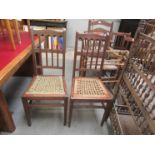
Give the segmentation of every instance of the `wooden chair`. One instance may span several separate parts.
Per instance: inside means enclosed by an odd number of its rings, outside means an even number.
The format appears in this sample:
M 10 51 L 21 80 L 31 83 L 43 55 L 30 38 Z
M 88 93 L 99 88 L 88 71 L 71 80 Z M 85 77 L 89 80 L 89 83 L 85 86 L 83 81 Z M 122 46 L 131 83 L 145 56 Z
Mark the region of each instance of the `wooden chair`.
M 102 36 L 109 35 L 108 47 L 110 44 L 110 42 L 113 29 L 113 22 L 108 22 L 104 20 L 100 19 L 98 20 L 89 20 L 88 25 L 88 31 L 86 31 L 86 33 L 90 33 L 97 34 Z
M 13 25 L 16 33 L 17 39 L 19 44 L 21 44 L 21 39 L 20 34 L 18 21 L 14 19 L 10 21 L 11 20 L 5 19 L 1 19 L 1 24 L 2 32 L 6 27 L 9 36 L 9 40 L 10 39 L 13 50 L 17 49 L 16 48 L 16 47 L 13 34 L 11 24 L 11 21 Z
M 104 82 L 106 82 L 110 83 L 110 81 L 113 82 L 118 80 L 119 76 L 122 71 L 129 56 L 129 50 L 127 50 L 128 45 L 133 43 L 133 39 L 128 36 L 130 35 L 128 32 L 126 37 L 126 33 L 120 32 L 112 32 L 113 36 L 113 43 L 111 45 L 113 47 L 108 47 L 110 48 L 106 51 L 106 57 L 104 61 L 103 68 L 103 72 L 102 77 L 101 77 Z M 114 47 L 113 44 L 115 44 L 115 40 L 118 36 L 120 43 L 118 47 L 120 47 L 117 49 L 111 48 Z M 87 59 L 87 63 L 89 64 L 90 63 Z M 95 60 L 94 61 L 95 63 Z
M 140 65 L 138 66 L 142 68 L 146 70 L 144 71 L 150 72 L 154 72 L 155 68 L 155 49 L 154 44 L 155 46 L 155 41 L 152 37 L 140 32 L 139 32 L 131 49 L 132 56 L 132 60 L 135 61 L 133 62 Z
M 110 44 L 110 48 L 123 50 L 126 49 L 128 48 L 124 45 L 127 38 L 128 36 L 128 38 L 131 37 L 131 33 L 119 32 L 112 32 L 111 40 Z
M 108 22 L 104 20 L 100 19 L 101 20 L 89 20 L 88 27 L 88 32 L 92 31 L 99 32 L 108 32 L 108 30 L 110 34 L 111 33 L 113 29 L 113 22 Z
M 60 107 L 64 107 L 64 125 L 66 124 L 67 114 L 67 104 L 68 100 L 66 87 L 66 83 L 64 78 L 65 76 L 65 64 L 66 42 L 66 32 L 61 32 L 50 30 L 39 30 L 37 31 L 33 30 L 32 33 L 33 58 L 33 60 L 35 67 L 35 74 L 36 74 L 33 78 L 30 84 L 24 93 L 22 97 L 23 104 L 27 120 L 28 125 L 30 126 L 31 124 L 31 112 L 30 110 L 34 108 L 45 108 Z M 36 103 L 33 101 L 39 101 L 42 100 L 60 100 L 65 102 L 63 104 L 59 103 L 43 104 L 45 103 Z M 58 41 L 61 37 L 61 40 L 63 37 L 63 44 L 60 49 L 60 47 L 58 43 L 56 47 L 51 41 L 52 39 L 56 39 L 56 36 Z M 36 45 L 34 41 L 34 36 L 37 36 L 39 40 L 39 46 L 38 44 Z M 45 75 L 46 69 L 50 70 L 52 75 Z M 55 72 L 53 71 L 61 71 L 61 73 L 57 72 L 59 75 L 54 74 Z
M 72 115 L 73 108 L 100 108 L 105 109 L 105 112 L 103 117 L 103 121 L 106 121 L 109 115 L 112 106 L 111 102 L 112 100 L 112 96 L 111 94 L 106 88 L 100 79 L 100 77 L 104 61 L 104 58 L 107 47 L 108 40 L 108 36 L 105 37 L 94 34 L 82 34 L 76 33 L 75 50 L 74 56 L 73 75 L 71 94 L 70 99 L 70 103 L 69 108 L 70 106 L 69 115 L 69 126 L 70 128 Z M 96 71 L 97 76 L 89 77 L 83 77 L 83 72 L 87 72 L 85 71 Z M 86 62 L 83 60 L 87 60 L 88 59 L 86 58 L 90 59 L 90 64 L 85 65 L 81 64 Z M 102 103 L 101 106 L 97 105 L 94 104 L 98 102 Z M 93 46 L 89 46 L 90 44 L 95 45 Z M 86 102 L 90 103 L 88 106 Z M 100 46 L 104 44 L 104 47 Z M 95 58 L 95 63 L 93 63 L 93 62 Z M 82 105 L 78 103 L 82 102 Z M 105 106 L 105 102 L 107 103 Z M 98 42 L 98 44 L 95 43 Z
M 155 134 L 155 121 L 154 123 L 155 116 L 154 112 L 155 102 L 155 87 L 153 82 L 152 84 L 152 81 L 155 77 L 154 75 L 147 74 L 142 70 L 138 68 L 140 67 L 131 60 L 130 61 L 125 72 L 122 77 L 121 81 L 119 82 L 117 86 L 118 88 L 114 96 L 114 106 L 112 112 L 111 110 L 110 119 L 111 121 L 114 134 L 123 134 L 127 135 L 132 134 Z
M 122 69 L 129 54 L 129 50 L 128 50 L 131 46 L 134 40 L 131 37 L 131 33 L 117 32 L 112 32 L 113 27 L 113 23 L 109 23 L 103 20 L 89 20 L 88 29 L 88 31 L 84 33 L 97 34 L 102 36 L 109 35 L 108 48 L 105 58 L 103 70 L 104 75 L 102 79 L 107 81 L 108 80 L 116 80 L 118 77 L 119 71 L 122 70 Z M 108 27 L 107 28 L 107 29 L 104 28 Z
M 148 23 L 146 20 L 143 24 L 138 26 L 137 31 L 136 33 L 141 32 L 147 35 L 151 36 L 155 35 L 153 34 L 155 31 L 155 24 Z
M 110 115 L 110 119 L 113 127 L 114 134 L 155 134 L 155 125 L 154 121 L 155 117 L 154 109 L 155 105 L 155 74 L 154 70 L 155 58 L 155 48 L 154 50 L 155 41 L 152 37 L 142 33 L 138 33 L 136 39 L 131 48 L 130 57 L 129 63 L 127 63 L 125 71 L 122 76 L 121 80 L 119 81 L 115 87 L 114 98 L 114 106 L 112 111 Z
M 122 70 L 128 58 L 129 54 L 129 52 L 128 47 L 131 46 L 134 40 L 134 39 L 129 36 L 131 35 L 130 33 L 116 32 L 112 32 L 112 38 L 110 46 L 108 50 L 107 51 L 107 56 L 104 63 L 103 72 L 104 73 L 102 79 L 105 81 L 110 80 L 114 80 L 118 79 L 120 72 L 120 70 Z
M 113 81 L 118 81 L 119 76 L 123 69 L 127 60 L 129 55 L 129 51 L 127 48 L 132 45 L 133 41 L 134 41 L 133 38 L 130 37 L 130 33 L 116 32 L 112 32 L 112 36 L 111 45 L 106 52 L 105 58 L 103 66 L 103 72 L 102 77 L 101 77 L 103 81 L 110 83 L 110 80 L 113 84 L 112 85 L 116 82 Z M 89 65 L 90 63 L 90 58 L 89 60 L 87 56 L 87 59 L 83 60 L 86 63 L 80 63 L 83 65 Z M 87 33 L 85 34 L 97 34 L 91 31 Z M 92 62 L 93 64 L 96 62 L 95 57 Z M 103 37 L 107 35 L 106 32 L 104 35 L 100 35 Z M 93 46 L 93 44 L 89 43 L 89 46 Z M 95 43 L 95 46 L 98 46 L 98 43 Z M 83 75 L 87 74 L 84 71 Z M 115 47 L 116 47 L 117 45 L 117 49 L 112 48 Z M 117 39 L 117 43 L 115 44 L 116 39 Z M 104 45 L 105 44 L 101 45 L 104 46 Z M 85 46 L 86 48 L 88 47 L 86 46 Z

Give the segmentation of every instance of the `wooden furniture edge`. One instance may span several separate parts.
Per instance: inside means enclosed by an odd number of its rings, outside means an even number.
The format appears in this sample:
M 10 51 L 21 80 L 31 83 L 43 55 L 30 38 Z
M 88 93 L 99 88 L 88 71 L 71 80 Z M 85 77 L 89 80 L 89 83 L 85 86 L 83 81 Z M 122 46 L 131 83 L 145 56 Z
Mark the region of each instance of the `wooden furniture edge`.
M 6 66 L 0 71 L 0 89 L 6 81 L 7 80 L 8 80 L 10 76 L 14 74 L 20 67 L 31 54 L 32 50 L 32 45 L 30 45 L 25 49 L 16 57 Z

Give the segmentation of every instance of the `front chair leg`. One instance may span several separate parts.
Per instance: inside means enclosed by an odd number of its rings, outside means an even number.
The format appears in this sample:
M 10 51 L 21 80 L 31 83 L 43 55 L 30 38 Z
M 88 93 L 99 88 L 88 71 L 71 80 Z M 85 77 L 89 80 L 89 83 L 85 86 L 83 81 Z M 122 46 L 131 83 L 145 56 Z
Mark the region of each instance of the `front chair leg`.
M 30 110 L 28 106 L 29 103 L 28 103 L 27 99 L 22 98 L 23 105 L 26 117 L 28 126 L 31 126 L 31 114 Z
M 113 106 L 113 102 L 111 101 L 109 101 L 106 106 L 105 109 L 104 115 L 103 115 L 101 123 L 101 126 L 103 126 L 104 122 L 107 121 L 108 118 Z
M 68 127 L 72 126 L 71 125 L 72 114 L 73 106 L 73 101 L 70 100 L 69 107 L 69 118 Z
M 66 125 L 67 121 L 67 109 L 68 103 L 68 99 L 67 97 L 64 101 L 64 125 Z

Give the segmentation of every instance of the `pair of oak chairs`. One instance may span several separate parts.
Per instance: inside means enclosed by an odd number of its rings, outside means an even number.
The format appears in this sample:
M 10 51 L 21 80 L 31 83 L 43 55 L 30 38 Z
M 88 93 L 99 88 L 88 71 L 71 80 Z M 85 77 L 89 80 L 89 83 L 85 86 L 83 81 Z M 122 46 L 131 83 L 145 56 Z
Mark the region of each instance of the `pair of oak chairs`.
M 47 29 L 48 30 L 37 30 L 39 31 L 32 30 L 31 34 L 32 38 L 33 55 L 33 59 L 35 70 L 35 75 L 32 80 L 29 86 L 24 93 L 22 97 L 23 104 L 25 112 L 28 125 L 31 126 L 31 109 L 36 108 L 64 107 L 64 125 L 66 125 L 68 119 L 68 124 L 70 127 L 71 121 L 73 108 L 77 108 L 81 107 L 88 108 L 100 108 L 105 109 L 103 117 L 102 122 L 106 121 L 109 115 L 110 111 L 112 107 L 112 95 L 104 85 L 100 79 L 100 75 L 102 71 L 105 55 L 108 46 L 109 36 L 102 36 L 95 34 L 82 34 L 76 33 L 75 48 L 74 54 L 73 69 L 72 83 L 70 99 L 68 97 L 67 93 L 67 89 L 65 79 L 65 71 L 66 37 L 66 31 L 61 32 Z M 52 45 L 54 43 L 52 39 L 57 37 L 58 43 L 60 38 L 64 38 L 62 48 L 58 48 L 57 44 L 57 48 L 49 47 L 49 41 L 52 41 Z M 44 75 L 46 69 L 50 70 L 54 70 L 56 69 L 61 71 L 61 75 L 54 75 L 53 76 L 54 72 L 50 72 L 53 74 L 48 75 Z M 91 70 L 96 71 L 96 75 L 92 77 L 82 76 L 81 72 L 92 71 Z M 62 103 L 53 103 L 49 104 L 41 102 L 41 103 L 36 102 L 41 100 L 59 100 L 64 102 Z M 89 57 L 91 63 L 89 65 L 82 65 L 83 58 Z M 102 105 L 97 105 L 99 101 Z M 90 105 L 84 104 L 89 102 Z M 96 64 L 92 63 L 95 59 L 95 63 Z M 82 105 L 77 103 L 82 102 Z M 89 46 L 90 43 L 93 46 Z
M 28 125 L 31 126 L 31 109 L 35 108 L 64 107 L 64 125 L 66 125 L 68 119 L 68 126 L 71 126 L 71 121 L 73 108 L 100 108 L 105 110 L 101 123 L 102 126 L 105 120 L 106 121 L 112 108 L 112 101 L 113 97 L 109 90 L 106 88 L 101 79 L 101 77 L 105 64 L 105 58 L 110 44 L 112 44 L 112 39 L 111 39 L 113 23 L 107 23 L 102 20 L 94 21 L 89 22 L 88 33 L 80 34 L 76 32 L 75 49 L 74 53 L 73 70 L 71 93 L 70 98 L 68 98 L 66 85 L 65 78 L 65 70 L 66 36 L 66 32 L 61 32 L 50 30 L 42 30 L 36 31 L 32 30 L 31 37 L 32 35 L 33 59 L 35 70 L 35 75 L 26 91 L 24 93 L 22 97 L 23 104 L 27 120 Z M 91 25 L 95 27 L 95 24 L 103 24 L 106 26 L 110 27 L 110 31 L 102 29 L 98 29 L 90 30 Z M 59 103 L 57 104 L 53 103 L 49 104 L 41 103 L 37 103 L 38 100 L 59 100 L 63 101 L 63 104 Z M 46 69 L 50 70 L 60 70 L 62 74 L 58 75 L 44 75 Z M 62 48 L 58 48 L 60 38 L 64 38 Z M 88 77 L 87 72 L 92 71 L 96 74 L 92 77 Z M 51 47 L 51 43 L 57 45 L 57 48 Z M 35 38 L 37 36 L 38 43 L 36 43 Z M 58 40 L 57 44 L 53 38 Z M 125 34 L 118 33 L 121 36 Z M 97 103 L 100 102 L 100 105 Z

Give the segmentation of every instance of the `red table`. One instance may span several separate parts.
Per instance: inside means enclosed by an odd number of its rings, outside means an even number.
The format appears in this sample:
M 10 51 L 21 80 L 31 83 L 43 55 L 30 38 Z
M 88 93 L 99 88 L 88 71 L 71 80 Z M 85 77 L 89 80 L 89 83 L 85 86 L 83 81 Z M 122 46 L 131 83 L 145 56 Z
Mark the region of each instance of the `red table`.
M 5 131 L 7 131 L 11 132 L 15 130 L 15 125 L 10 112 L 9 111 L 7 102 L 1 89 L 2 87 L 5 83 L 30 57 L 32 53 L 31 52 L 32 49 L 31 42 L 30 34 L 27 32 L 22 32 L 21 35 L 21 43 L 19 46 L 17 43 L 16 48 L 16 50 L 12 50 L 12 48 L 9 42 L 9 39 L 5 36 L 0 35 L 0 111 L 2 116 L 2 120 L 0 123 L 2 123 L 4 132 Z

